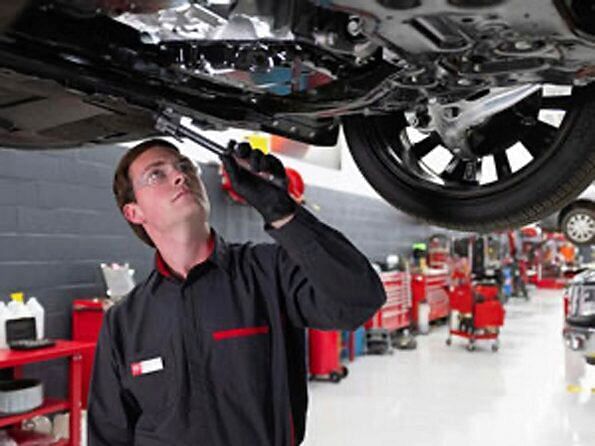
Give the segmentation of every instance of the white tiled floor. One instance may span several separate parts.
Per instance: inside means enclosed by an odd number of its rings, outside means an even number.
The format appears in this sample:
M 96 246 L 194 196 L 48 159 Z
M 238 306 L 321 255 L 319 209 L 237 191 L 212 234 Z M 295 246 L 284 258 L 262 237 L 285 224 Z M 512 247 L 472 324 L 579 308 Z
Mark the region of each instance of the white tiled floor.
M 507 317 L 500 339 L 500 352 L 493 353 L 485 342 L 472 354 L 465 349 L 466 340 L 454 337 L 452 347 L 444 345 L 448 330 L 445 326 L 434 328 L 428 336 L 418 336 L 418 348 L 413 351 L 395 351 L 394 355 L 361 357 L 349 365 L 349 376 L 339 384 L 315 382 L 310 385 L 310 408 L 307 436 L 304 446 L 386 445 L 429 446 L 509 446 L 595 446 L 595 396 L 590 389 L 595 386 L 595 366 L 584 367 L 584 362 L 574 354 L 567 354 L 561 337 L 562 321 L 562 291 L 533 291 L 532 300 L 513 299 L 506 305 Z M 586 390 L 576 393 L 569 392 L 568 384 L 579 386 Z

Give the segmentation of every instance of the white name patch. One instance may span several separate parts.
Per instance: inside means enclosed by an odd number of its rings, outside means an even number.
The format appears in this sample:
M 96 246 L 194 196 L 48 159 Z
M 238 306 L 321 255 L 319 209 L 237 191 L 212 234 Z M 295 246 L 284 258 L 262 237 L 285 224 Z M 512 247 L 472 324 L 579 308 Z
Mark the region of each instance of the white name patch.
M 163 362 L 161 357 L 156 357 L 131 364 L 131 371 L 133 376 L 137 376 L 155 372 L 163 370 Z

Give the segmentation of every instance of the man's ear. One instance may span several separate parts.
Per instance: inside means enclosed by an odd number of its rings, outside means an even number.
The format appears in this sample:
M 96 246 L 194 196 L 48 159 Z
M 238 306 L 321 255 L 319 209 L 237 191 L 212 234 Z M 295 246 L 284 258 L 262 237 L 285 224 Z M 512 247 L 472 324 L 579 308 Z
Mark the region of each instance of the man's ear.
M 137 203 L 131 202 L 124 205 L 122 209 L 123 214 L 126 220 L 134 224 L 143 224 L 145 221 L 144 216 L 140 208 Z

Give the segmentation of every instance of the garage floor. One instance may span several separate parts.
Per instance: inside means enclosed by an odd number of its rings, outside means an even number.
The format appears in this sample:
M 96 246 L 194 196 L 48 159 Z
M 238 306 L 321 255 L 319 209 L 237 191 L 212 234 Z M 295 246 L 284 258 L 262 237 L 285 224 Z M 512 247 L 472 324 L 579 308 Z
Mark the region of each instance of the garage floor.
M 567 354 L 561 337 L 562 321 L 562 291 L 534 290 L 530 302 L 514 298 L 506 305 L 507 319 L 501 338 L 500 352 L 493 354 L 487 343 L 480 343 L 477 351 L 471 353 L 466 350 L 464 338 L 454 338 L 452 347 L 445 346 L 447 331 L 445 326 L 433 328 L 429 335 L 418 337 L 418 348 L 414 351 L 397 351 L 391 356 L 368 356 L 358 359 L 349 365 L 350 376 L 339 384 L 314 382 L 310 385 L 311 405 L 306 446 L 334 446 L 357 445 L 382 446 L 394 444 L 416 446 L 504 446 L 511 445 L 534 446 L 591 446 L 595 444 L 595 393 L 590 392 L 595 386 L 593 366 L 585 368 L 582 359 L 574 354 Z

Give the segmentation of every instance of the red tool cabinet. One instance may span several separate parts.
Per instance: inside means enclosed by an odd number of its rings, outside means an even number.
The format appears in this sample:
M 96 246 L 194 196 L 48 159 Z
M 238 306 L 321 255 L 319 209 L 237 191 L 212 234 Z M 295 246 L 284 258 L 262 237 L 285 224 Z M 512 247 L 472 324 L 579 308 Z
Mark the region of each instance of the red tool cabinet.
M 412 318 L 415 323 L 418 319 L 418 306 L 421 301 L 425 300 L 430 306 L 430 311 L 429 320 L 432 321 L 447 317 L 449 313 L 449 299 L 448 295 L 449 275 L 447 270 L 432 270 L 430 269 L 422 274 L 420 273 L 412 274 L 411 279 L 412 301 Z
M 86 409 L 91 375 L 95 352 L 95 346 L 97 342 L 104 314 L 107 307 L 107 299 L 78 299 L 73 302 L 72 329 L 72 336 L 74 341 L 92 342 L 92 347 L 83 353 L 82 362 L 82 407 Z
M 8 349 L 0 349 L 0 368 L 14 368 L 14 378 L 21 378 L 23 374 L 23 365 L 61 358 L 69 358 L 69 393 L 68 398 L 63 400 L 45 399 L 41 407 L 25 413 L 0 417 L 0 429 L 17 424 L 26 419 L 41 415 L 45 415 L 65 411 L 70 411 L 69 441 L 61 440 L 55 443 L 56 446 L 80 446 L 81 436 L 81 400 L 82 356 L 93 347 L 93 343 L 58 340 L 54 346 L 30 351 L 16 351 Z
M 409 272 L 392 271 L 380 273 L 380 277 L 384 287 L 387 297 L 387 301 L 365 325 L 365 329 L 385 329 L 390 332 L 411 326 L 410 325 L 411 311 L 411 296 Z

